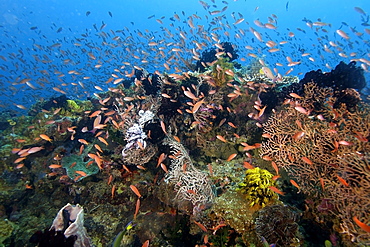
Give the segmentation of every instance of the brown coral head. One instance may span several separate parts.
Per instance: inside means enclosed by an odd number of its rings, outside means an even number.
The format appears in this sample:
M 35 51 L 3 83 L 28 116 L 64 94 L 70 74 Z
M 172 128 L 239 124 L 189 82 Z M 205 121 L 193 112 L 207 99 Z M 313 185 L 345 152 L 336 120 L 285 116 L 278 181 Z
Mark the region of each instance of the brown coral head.
M 267 206 L 259 211 L 255 222 L 256 228 L 257 233 L 261 238 L 264 237 L 268 243 L 274 243 L 278 246 L 290 246 L 295 243 L 299 239 L 297 238 L 298 232 L 298 226 L 297 222 L 299 219 L 300 214 L 299 214 L 297 209 L 293 207 L 284 205 L 274 205 L 270 206 Z

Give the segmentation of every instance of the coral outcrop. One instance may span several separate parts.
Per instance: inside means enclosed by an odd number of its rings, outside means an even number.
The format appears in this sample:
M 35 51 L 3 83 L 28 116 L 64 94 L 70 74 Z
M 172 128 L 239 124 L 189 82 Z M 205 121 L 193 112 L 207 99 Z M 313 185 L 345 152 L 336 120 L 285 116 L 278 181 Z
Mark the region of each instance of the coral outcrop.
M 90 239 L 84 226 L 84 212 L 83 208 L 79 205 L 72 205 L 68 203 L 68 204 L 63 207 L 58 213 L 51 226 L 50 230 L 61 231 L 63 232 L 66 238 L 68 238 L 71 236 L 78 236 L 74 244 L 74 247 L 88 247 L 93 246 Z

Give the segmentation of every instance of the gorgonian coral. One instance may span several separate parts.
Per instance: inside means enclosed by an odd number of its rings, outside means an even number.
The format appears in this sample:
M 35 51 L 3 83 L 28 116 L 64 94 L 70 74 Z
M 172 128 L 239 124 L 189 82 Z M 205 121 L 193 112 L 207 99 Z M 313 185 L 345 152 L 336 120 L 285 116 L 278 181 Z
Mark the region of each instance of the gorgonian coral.
M 362 222 L 369 223 L 370 203 L 370 145 L 368 141 L 370 137 L 370 107 L 363 104 L 349 107 L 344 104 L 333 105 L 337 100 L 333 95 L 330 88 L 319 88 L 316 84 L 310 83 L 306 85 L 305 92 L 302 96 L 291 94 L 293 98 L 288 105 L 271 117 L 263 126 L 265 139 L 262 144 L 261 157 L 275 162 L 279 167 L 287 171 L 298 183 L 302 191 L 315 200 L 321 201 L 325 199 L 336 208 L 333 212 L 340 222 L 336 227 L 349 236 L 351 240 L 370 244 L 370 234 L 356 225 L 352 217 L 357 217 Z

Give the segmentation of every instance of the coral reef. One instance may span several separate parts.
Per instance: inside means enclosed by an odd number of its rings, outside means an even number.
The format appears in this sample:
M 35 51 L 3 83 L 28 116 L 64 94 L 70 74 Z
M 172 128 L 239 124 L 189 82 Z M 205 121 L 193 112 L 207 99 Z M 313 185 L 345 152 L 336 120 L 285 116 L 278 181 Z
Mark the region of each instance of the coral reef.
M 282 246 L 298 246 L 303 238 L 313 236 L 306 232 L 301 238 L 298 228 L 299 215 L 294 208 L 283 204 L 292 204 L 303 210 L 309 225 L 321 230 L 320 241 L 342 232 L 342 242 L 349 245 L 370 243 L 366 226 L 369 222 L 369 151 L 370 126 L 369 107 L 362 102 L 358 90 L 363 86 L 362 71 L 353 64 L 340 64 L 331 73 L 311 72 L 300 83 L 295 76 L 281 76 L 272 64 L 252 53 L 247 55 L 255 58 L 249 66 L 242 67 L 234 61 L 238 56 L 233 44 L 212 39 L 216 48 L 206 49 L 205 45 L 196 43 L 198 49 L 192 49 L 198 64 L 190 64 L 187 57 L 166 62 L 169 71 L 151 73 L 135 65 L 130 74 L 127 64 L 114 72 L 107 82 L 115 84 L 106 91 L 95 85 L 100 92 L 83 101 L 63 96 L 37 102 L 29 111 L 29 116 L 17 117 L 11 113 L 4 114 L 0 122 L 4 124 L 1 139 L 1 196 L 0 216 L 6 217 L 24 231 L 4 232 L 6 245 L 12 241 L 17 245 L 24 246 L 30 232 L 45 228 L 53 217 L 54 212 L 69 202 L 83 205 L 87 212 L 85 230 L 82 207 L 68 204 L 61 209 L 51 228 L 35 234 L 32 241 L 40 246 L 51 246 L 57 241 L 66 245 L 105 246 L 122 243 L 133 246 L 141 246 L 149 241 L 151 246 L 267 246 L 269 242 Z M 197 71 L 179 71 L 183 67 L 197 67 Z M 173 52 L 182 52 L 180 48 L 173 48 Z M 201 58 L 198 50 L 204 51 Z

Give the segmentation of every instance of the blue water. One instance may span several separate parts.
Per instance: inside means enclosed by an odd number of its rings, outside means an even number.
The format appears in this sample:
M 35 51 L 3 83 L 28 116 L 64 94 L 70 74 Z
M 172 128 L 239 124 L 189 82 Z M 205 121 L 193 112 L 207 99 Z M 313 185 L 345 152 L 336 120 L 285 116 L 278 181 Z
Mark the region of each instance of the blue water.
M 285 58 L 289 56 L 295 61 L 301 61 L 290 74 L 302 77 L 306 71 L 320 69 L 330 71 L 325 64 L 333 68 L 341 61 L 349 62 L 353 58 L 365 58 L 369 60 L 369 34 L 363 30 L 369 26 L 360 25 L 368 18 L 368 4 L 366 0 L 358 1 L 297 1 L 214 1 L 204 1 L 209 7 L 205 7 L 198 1 L 143 1 L 61 1 L 19 1 L 3 0 L 0 4 L 0 56 L 0 85 L 1 91 L 0 106 L 18 111 L 22 114 L 26 112 L 14 105 L 22 105 L 28 108 L 37 100 L 61 95 L 52 87 L 61 89 L 71 98 L 85 98 L 98 91 L 94 86 L 99 86 L 104 90 L 114 86 L 112 82 L 104 83 L 115 73 L 114 69 L 120 69 L 123 74 L 132 72 L 134 64 L 151 72 L 155 70 L 162 72 L 166 71 L 163 65 L 172 55 L 177 55 L 170 50 L 181 42 L 180 31 L 186 34 L 180 56 L 185 59 L 192 59 L 191 49 L 196 48 L 195 42 L 203 42 L 209 47 L 214 47 L 214 39 L 209 42 L 204 38 L 212 33 L 218 35 L 220 42 L 229 41 L 237 46 L 239 53 L 238 61 L 245 66 L 254 59 L 246 54 L 251 52 L 258 55 L 272 68 L 276 66 L 282 75 L 290 69 Z M 265 24 L 272 15 L 276 15 L 276 31 L 256 26 L 253 21 L 258 20 Z M 281 50 L 270 54 L 265 43 L 270 40 L 277 42 L 290 41 L 286 44 L 276 46 Z M 314 22 L 318 21 L 328 23 L 332 26 L 309 27 L 304 19 Z M 331 40 L 340 46 L 348 57 L 344 58 L 338 55 L 339 51 L 328 44 Z M 259 42 L 250 31 L 250 27 L 262 34 L 263 42 Z M 349 40 L 344 39 L 335 32 L 339 28 L 348 34 Z M 28 81 L 35 89 L 19 81 L 27 78 L 32 80 Z M 148 46 L 149 41 L 162 42 L 159 46 Z M 160 45 L 164 48 L 165 57 L 158 55 Z M 212 15 L 210 12 L 226 8 L 222 13 Z M 363 15 L 353 8 L 360 7 L 367 13 Z M 190 17 L 196 27 L 192 30 L 188 23 Z M 241 24 L 233 25 L 240 17 L 245 19 Z M 240 28 L 245 35 L 235 39 L 235 34 L 240 34 Z M 249 51 L 244 47 L 249 44 L 255 50 Z M 174 73 L 176 65 L 172 64 L 169 72 Z M 91 59 L 86 53 L 92 52 L 96 59 Z M 202 25 L 203 33 L 197 33 L 197 28 Z M 333 53 L 324 52 L 325 44 Z M 287 35 L 290 31 L 296 35 L 292 38 Z M 283 63 L 284 67 L 278 67 L 274 63 Z M 181 20 L 174 19 L 174 14 L 178 15 Z M 362 32 L 362 36 L 356 36 L 355 32 Z M 98 64 L 102 64 L 101 69 L 94 68 Z M 365 71 L 365 76 L 369 81 L 369 73 Z M 301 53 L 311 53 L 303 58 Z M 123 62 L 131 63 L 123 68 Z M 83 82 L 84 88 L 77 82 Z M 213 30 L 219 26 L 223 29 Z M 349 57 L 353 51 L 356 55 Z M 212 19 L 220 17 L 212 23 Z M 77 70 L 78 74 L 70 73 Z M 112 38 L 119 37 L 118 41 Z M 309 57 L 315 60 L 310 62 Z M 225 31 L 229 33 L 227 37 Z

